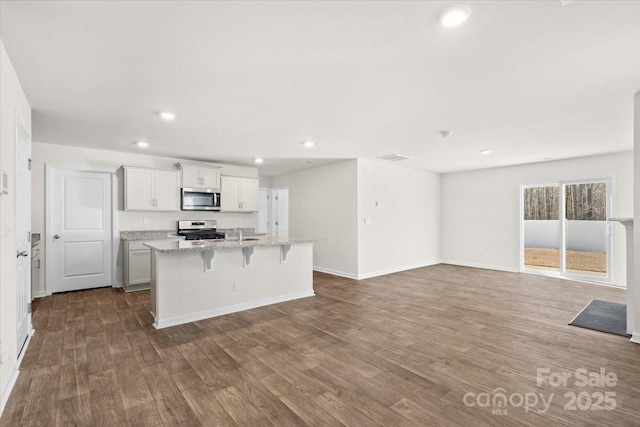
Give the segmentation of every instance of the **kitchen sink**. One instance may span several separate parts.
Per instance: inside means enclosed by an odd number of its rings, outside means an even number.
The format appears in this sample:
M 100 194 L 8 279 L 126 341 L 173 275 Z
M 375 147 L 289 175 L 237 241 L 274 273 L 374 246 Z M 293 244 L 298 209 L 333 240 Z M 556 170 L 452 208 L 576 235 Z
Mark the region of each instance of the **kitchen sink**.
M 245 238 L 243 238 L 242 241 L 255 241 L 260 240 L 259 238 L 249 237 Z M 235 238 L 230 238 L 226 239 L 226 241 L 233 242 L 235 241 L 236 243 L 238 240 L 238 238 L 237 238 L 233 237 Z

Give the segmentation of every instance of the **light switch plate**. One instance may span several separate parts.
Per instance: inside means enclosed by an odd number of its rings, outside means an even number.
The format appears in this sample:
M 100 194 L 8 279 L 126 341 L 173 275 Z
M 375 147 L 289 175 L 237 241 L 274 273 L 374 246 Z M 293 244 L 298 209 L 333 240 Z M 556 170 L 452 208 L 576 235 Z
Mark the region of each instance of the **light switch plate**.
M 365 217 L 364 220 L 365 225 L 369 225 L 373 222 L 371 217 Z
M 0 190 L 2 194 L 8 194 L 8 185 L 9 187 L 8 178 L 8 174 L 5 170 L 1 170 L 0 173 Z

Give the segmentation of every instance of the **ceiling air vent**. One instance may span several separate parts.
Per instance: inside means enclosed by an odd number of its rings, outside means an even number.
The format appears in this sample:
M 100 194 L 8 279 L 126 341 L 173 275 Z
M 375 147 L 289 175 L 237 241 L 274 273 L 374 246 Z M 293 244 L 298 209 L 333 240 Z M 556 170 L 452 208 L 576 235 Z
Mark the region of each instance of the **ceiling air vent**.
M 386 155 L 378 157 L 380 159 L 391 161 L 397 161 L 408 160 L 411 158 L 397 154 L 389 154 L 387 155 Z

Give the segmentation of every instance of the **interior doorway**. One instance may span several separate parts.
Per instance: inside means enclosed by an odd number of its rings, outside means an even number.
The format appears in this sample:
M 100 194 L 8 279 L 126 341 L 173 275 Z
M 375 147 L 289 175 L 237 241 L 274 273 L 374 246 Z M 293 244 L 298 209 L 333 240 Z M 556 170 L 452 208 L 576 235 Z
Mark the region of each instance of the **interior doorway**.
M 31 300 L 31 189 L 30 155 L 31 149 L 31 142 L 29 134 L 18 121 L 16 128 L 16 157 L 15 172 L 16 180 L 15 184 L 16 200 L 16 244 L 17 254 L 16 261 L 17 275 L 16 279 L 17 311 L 17 342 L 18 356 L 19 358 L 30 333 L 31 325 L 30 305 Z
M 112 173 L 52 168 L 47 166 L 46 216 L 47 223 L 46 234 L 46 254 L 47 294 L 100 287 L 112 286 Z
M 271 213 L 272 211 L 271 220 L 271 235 L 280 237 L 284 237 L 288 236 L 289 230 L 289 191 L 286 187 L 282 189 L 273 189 L 271 195 Z
M 258 232 L 267 234 L 271 236 L 288 236 L 289 230 L 289 192 L 288 188 L 270 189 L 261 188 L 259 191 L 258 205 L 259 203 L 258 216 Z
M 611 226 L 608 220 L 612 215 L 612 188 L 610 178 L 525 185 L 521 187 L 521 271 L 538 273 L 612 284 L 613 246 Z

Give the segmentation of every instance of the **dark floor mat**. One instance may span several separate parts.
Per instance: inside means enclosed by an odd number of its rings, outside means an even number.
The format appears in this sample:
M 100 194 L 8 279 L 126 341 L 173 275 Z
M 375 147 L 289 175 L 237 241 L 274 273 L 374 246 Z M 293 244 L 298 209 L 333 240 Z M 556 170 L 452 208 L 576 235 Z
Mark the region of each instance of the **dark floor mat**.
M 568 324 L 570 325 L 603 332 L 628 337 L 632 336 L 626 333 L 626 304 L 615 303 L 597 300 L 593 300 Z

